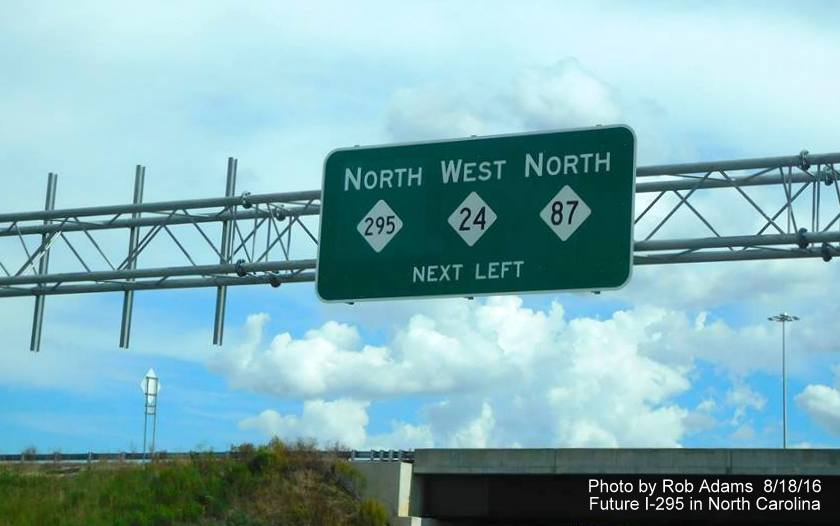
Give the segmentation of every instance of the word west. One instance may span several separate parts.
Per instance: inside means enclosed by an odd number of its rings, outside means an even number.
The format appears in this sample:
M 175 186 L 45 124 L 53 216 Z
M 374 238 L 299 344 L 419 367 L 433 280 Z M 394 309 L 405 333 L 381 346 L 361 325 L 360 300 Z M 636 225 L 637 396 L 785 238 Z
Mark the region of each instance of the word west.
M 451 183 L 465 182 L 486 181 L 492 178 L 499 180 L 502 178 L 502 168 L 508 161 L 502 160 L 475 162 L 465 162 L 461 159 L 455 160 L 441 161 L 442 182 L 445 184 Z
M 465 275 L 464 264 L 450 264 L 448 265 L 435 265 L 413 266 L 413 272 L 412 283 L 432 283 L 458 281 Z M 493 280 L 511 278 L 520 278 L 522 274 L 523 259 L 516 261 L 498 261 L 483 263 L 476 263 L 473 268 L 474 272 L 470 276 L 475 280 Z

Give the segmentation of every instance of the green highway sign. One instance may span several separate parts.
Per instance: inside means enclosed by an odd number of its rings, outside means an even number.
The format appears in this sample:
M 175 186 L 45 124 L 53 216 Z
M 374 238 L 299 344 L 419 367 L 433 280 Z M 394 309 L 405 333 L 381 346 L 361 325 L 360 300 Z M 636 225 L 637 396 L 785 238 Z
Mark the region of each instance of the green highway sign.
M 632 271 L 633 217 L 635 178 L 635 134 L 628 126 L 607 126 L 594 128 L 334 150 L 325 161 L 316 285 L 317 293 L 324 302 L 416 297 L 453 296 L 571 290 L 599 290 L 623 287 Z

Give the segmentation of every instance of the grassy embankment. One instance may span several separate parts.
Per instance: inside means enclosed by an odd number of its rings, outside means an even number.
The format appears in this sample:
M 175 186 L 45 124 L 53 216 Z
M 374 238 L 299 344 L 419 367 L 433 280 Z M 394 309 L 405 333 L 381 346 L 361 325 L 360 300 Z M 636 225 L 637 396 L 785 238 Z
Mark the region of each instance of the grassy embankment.
M 348 462 L 317 452 L 311 444 L 286 445 L 276 440 L 264 446 L 244 445 L 234 449 L 238 453 L 228 459 L 197 455 L 188 460 L 154 462 L 149 464 L 105 463 L 88 466 L 0 466 L 0 525 L 34 525 L 137 526 L 156 525 L 251 526 L 276 525 L 385 526 L 387 518 L 385 510 L 379 503 L 359 498 L 364 479 Z

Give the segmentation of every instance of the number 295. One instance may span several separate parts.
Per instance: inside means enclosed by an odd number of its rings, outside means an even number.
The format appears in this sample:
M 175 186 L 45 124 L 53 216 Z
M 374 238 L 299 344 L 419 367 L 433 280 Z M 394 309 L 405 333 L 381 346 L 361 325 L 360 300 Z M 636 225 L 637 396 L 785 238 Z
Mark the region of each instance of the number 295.
M 388 216 L 366 217 L 364 219 L 366 226 L 364 233 L 365 236 L 371 236 L 384 234 L 393 234 L 396 228 L 395 217 L 394 215 L 386 215 Z

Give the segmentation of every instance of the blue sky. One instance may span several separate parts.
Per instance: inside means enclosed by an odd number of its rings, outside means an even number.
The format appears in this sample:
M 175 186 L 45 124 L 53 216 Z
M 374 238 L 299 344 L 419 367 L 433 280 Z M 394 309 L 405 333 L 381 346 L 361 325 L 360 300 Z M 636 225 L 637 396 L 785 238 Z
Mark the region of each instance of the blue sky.
M 151 2 L 123 7 L 111 2 L 47 2 L 5 6 L 0 35 L 0 211 L 40 209 L 48 171 L 59 172 L 57 207 L 126 203 L 130 198 L 135 163 L 147 165 L 145 201 L 222 195 L 226 157 L 239 158 L 238 189 L 257 193 L 317 189 L 325 155 L 335 147 L 623 123 L 637 131 L 639 165 L 837 151 L 840 10 L 831 2 L 359 2 L 350 10 L 342 3 Z M 48 297 L 42 353 L 28 353 L 31 299 L 0 301 L 0 451 L 14 453 L 32 445 L 41 451 L 139 450 L 142 443 L 142 376 L 152 366 L 161 378 L 158 449 L 225 448 L 236 442 L 305 437 L 357 447 L 554 446 L 773 447 L 780 444 L 779 330 L 766 316 L 786 309 L 804 318 L 792 327 L 789 360 L 789 443 L 805 447 L 836 447 L 840 442 L 840 344 L 833 332 L 839 315 L 837 262 L 789 261 L 638 267 L 626 289 L 597 295 L 568 294 L 335 305 L 319 304 L 311 284 L 229 289 L 225 347 L 210 346 L 214 290 L 145 292 L 137 294 L 131 350 L 117 349 L 121 295 Z M 704 211 L 721 219 L 732 213 L 721 201 L 707 200 Z M 151 251 L 145 263 L 173 260 L 172 246 Z M 52 270 L 72 269 L 71 260 L 55 255 Z M 1 256 L 14 260 L 13 245 L 0 243 Z M 735 214 L 730 223 L 749 226 L 752 218 Z M 117 235 L 107 242 L 123 248 L 125 240 Z

